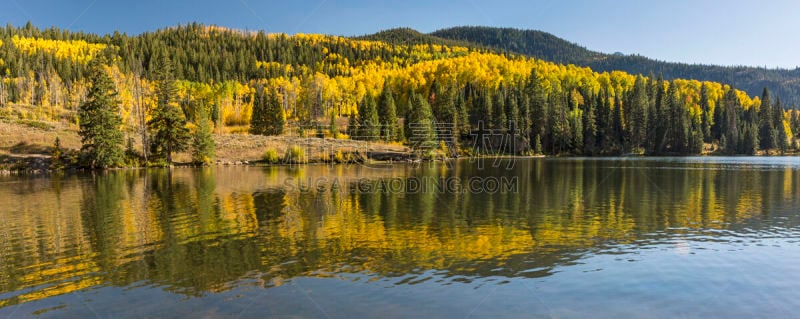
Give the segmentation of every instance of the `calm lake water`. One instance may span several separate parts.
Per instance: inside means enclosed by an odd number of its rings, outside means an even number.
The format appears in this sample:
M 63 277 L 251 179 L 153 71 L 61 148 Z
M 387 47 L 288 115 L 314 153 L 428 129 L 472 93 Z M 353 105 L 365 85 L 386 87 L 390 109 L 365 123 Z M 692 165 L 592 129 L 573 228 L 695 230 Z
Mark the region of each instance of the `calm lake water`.
M 511 159 L 429 165 L 262 167 L 122 171 L 34 178 L 0 177 L 0 318 L 138 318 L 142 317 L 233 318 L 291 317 L 296 318 L 679 318 L 795 318 L 800 316 L 800 158 L 712 158 L 560 159 Z

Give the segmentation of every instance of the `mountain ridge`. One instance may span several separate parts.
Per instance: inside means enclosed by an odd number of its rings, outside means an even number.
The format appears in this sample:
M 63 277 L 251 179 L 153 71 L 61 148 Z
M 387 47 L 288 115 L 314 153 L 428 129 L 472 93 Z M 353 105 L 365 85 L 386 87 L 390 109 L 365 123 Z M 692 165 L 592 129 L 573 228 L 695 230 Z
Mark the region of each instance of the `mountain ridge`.
M 800 68 L 790 69 L 771 69 L 749 66 L 726 66 L 710 64 L 695 64 L 663 61 L 638 55 L 620 55 L 598 52 L 543 31 L 518 29 L 474 26 L 443 28 L 428 35 L 450 40 L 466 41 L 488 47 L 559 63 L 572 64 L 589 67 L 598 72 L 619 70 L 634 74 L 660 74 L 666 79 L 687 78 L 725 83 L 742 89 L 752 96 L 758 96 L 765 87 L 770 87 L 774 94 L 785 101 L 789 105 L 796 105 L 800 103 Z

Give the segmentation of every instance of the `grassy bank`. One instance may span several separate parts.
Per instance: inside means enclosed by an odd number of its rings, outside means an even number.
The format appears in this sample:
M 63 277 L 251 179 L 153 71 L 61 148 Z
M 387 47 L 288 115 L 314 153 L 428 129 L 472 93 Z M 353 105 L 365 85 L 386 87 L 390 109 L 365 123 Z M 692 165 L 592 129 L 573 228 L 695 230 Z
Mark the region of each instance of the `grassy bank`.
M 221 165 L 232 165 L 248 163 L 265 163 L 265 153 L 275 153 L 281 163 L 290 152 L 292 147 L 302 149 L 301 158 L 296 158 L 296 162 L 361 161 L 370 159 L 407 158 L 411 154 L 410 149 L 400 143 L 390 143 L 370 142 L 342 139 L 288 136 L 265 136 L 242 134 L 215 134 L 216 156 L 215 163 Z M 48 122 L 24 122 L 9 120 L 0 120 L 0 171 L 37 170 L 45 170 L 49 168 L 55 140 L 59 138 L 62 149 L 68 152 L 80 150 L 81 142 L 76 129 Z M 176 164 L 191 162 L 191 153 L 188 151 L 174 154 Z M 141 150 L 141 143 L 136 140 L 134 149 Z

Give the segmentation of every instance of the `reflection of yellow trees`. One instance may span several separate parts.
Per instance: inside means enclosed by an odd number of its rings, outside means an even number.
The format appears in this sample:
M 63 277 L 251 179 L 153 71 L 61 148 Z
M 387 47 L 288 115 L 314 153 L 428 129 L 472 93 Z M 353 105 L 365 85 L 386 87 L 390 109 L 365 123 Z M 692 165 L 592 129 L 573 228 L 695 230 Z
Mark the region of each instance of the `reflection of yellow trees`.
M 0 293 L 10 293 L 0 303 L 0 307 L 45 298 L 103 284 L 126 285 L 143 280 L 165 286 L 167 290 L 193 295 L 228 289 L 230 281 L 254 274 L 276 284 L 287 278 L 338 272 L 367 272 L 385 276 L 435 269 L 468 276 L 488 274 L 500 266 L 519 274 L 519 260 L 531 260 L 547 270 L 587 250 L 616 243 L 631 244 L 662 232 L 749 227 L 778 203 L 798 203 L 800 174 L 797 170 L 730 170 L 710 164 L 675 169 L 661 163 L 649 168 L 647 162 L 615 163 L 576 160 L 519 162 L 510 175 L 521 177 L 518 194 L 356 192 L 355 181 L 371 184 L 390 178 L 428 177 L 443 178 L 508 173 L 500 169 L 476 170 L 471 163 L 461 162 L 454 167 L 373 169 L 360 166 L 314 166 L 287 168 L 257 168 L 243 167 L 194 170 L 110 172 L 81 178 L 18 181 L 19 185 L 0 189 L 0 199 L 12 206 L 0 212 L 4 224 L 0 229 Z M 312 177 L 349 182 L 332 189 L 330 183 L 320 190 L 286 187 L 285 180 L 306 181 Z

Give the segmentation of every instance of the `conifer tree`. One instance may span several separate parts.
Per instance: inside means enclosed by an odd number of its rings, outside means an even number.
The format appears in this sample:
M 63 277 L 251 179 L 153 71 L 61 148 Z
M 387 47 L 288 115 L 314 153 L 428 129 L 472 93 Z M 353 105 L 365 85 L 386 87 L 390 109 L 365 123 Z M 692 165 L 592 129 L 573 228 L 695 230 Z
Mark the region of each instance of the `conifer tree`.
M 367 93 L 358 106 L 358 121 L 359 125 L 357 133 L 357 139 L 373 141 L 378 140 L 381 136 L 379 117 L 375 101 L 371 94 Z
M 492 118 L 492 129 L 499 131 L 504 131 L 508 128 L 507 124 L 507 120 L 505 106 L 505 91 L 501 88 L 493 95 L 492 106 L 492 112 L 491 110 Z
M 429 104 L 420 94 L 415 94 L 411 96 L 409 115 L 406 120 L 408 123 L 408 128 L 406 132 L 409 143 L 417 150 L 435 147 L 435 131 L 432 112 Z
M 471 122 L 481 131 L 492 127 L 493 122 L 492 115 L 492 108 L 493 110 L 491 94 L 488 90 L 484 90 L 480 92 L 475 100 L 477 105 L 475 105 L 471 114 Z
M 378 104 L 378 121 L 380 125 L 380 135 L 383 140 L 388 141 L 398 141 L 400 136 L 398 133 L 398 122 L 394 97 L 390 87 L 388 84 L 385 84 L 380 96 Z
M 758 129 L 757 124 L 754 123 L 750 124 L 744 124 L 744 134 L 742 148 L 739 153 L 750 155 L 754 155 L 757 153 L 759 142 L 758 133 Z
M 708 143 L 712 142 L 711 123 L 713 115 L 710 109 L 710 99 L 707 85 L 704 82 L 701 87 L 700 94 L 700 105 L 702 113 L 701 116 L 701 131 L 703 135 L 703 140 Z
M 776 100 L 774 113 L 775 121 L 774 125 L 776 128 L 777 149 L 778 147 L 783 155 L 789 148 L 788 133 L 784 124 L 784 111 L 780 99 Z
M 628 120 L 628 128 L 631 145 L 634 149 L 642 147 L 646 138 L 647 132 L 648 116 L 647 112 L 648 106 L 648 101 L 647 90 L 645 80 L 642 76 L 637 76 L 634 83 L 632 95 L 629 107 L 630 118 Z
M 339 130 L 336 121 L 336 114 L 332 112 L 331 112 L 330 116 L 329 125 L 329 132 L 332 138 L 336 139 L 339 135 Z
M 457 129 L 458 135 L 464 136 L 469 134 L 471 129 L 469 119 L 468 111 L 470 108 L 470 106 L 465 99 L 463 93 L 457 94 L 455 105 L 457 114 Z
M 157 62 L 158 66 L 155 70 L 154 78 L 156 87 L 155 91 L 157 102 L 151 118 L 148 122 L 148 127 L 151 132 L 151 153 L 165 160 L 167 164 L 172 164 L 172 153 L 185 150 L 191 137 L 188 129 L 186 126 L 186 120 L 183 113 L 175 103 L 175 99 L 177 92 L 174 81 L 174 77 L 172 63 L 163 52 Z
M 264 135 L 266 130 L 267 124 L 267 118 L 266 109 L 267 105 L 266 96 L 263 85 L 257 85 L 255 88 L 253 103 L 250 122 L 250 128 L 249 130 L 250 134 L 259 135 Z
M 720 140 L 720 145 L 724 145 L 723 152 L 730 155 L 738 153 L 738 142 L 740 139 L 739 121 L 737 111 L 741 107 L 740 102 L 734 90 L 729 89 L 723 97 L 722 101 L 723 105 L 719 106 L 725 110 L 721 112 L 719 124 L 714 125 L 719 125 L 721 134 L 725 137 L 724 144 L 721 136 Z
M 768 152 L 770 149 L 778 148 L 778 140 L 777 131 L 775 125 L 775 121 L 773 113 L 774 109 L 772 104 L 769 90 L 764 87 L 761 99 L 761 104 L 758 115 L 759 125 L 758 133 L 760 148 Z
M 596 150 L 597 140 L 597 129 L 596 118 L 597 108 L 595 107 L 596 99 L 589 97 L 582 115 L 583 126 L 583 153 L 587 155 L 594 155 Z
M 106 60 L 99 56 L 92 61 L 90 68 L 90 78 L 91 83 L 86 100 L 80 107 L 78 111 L 78 116 L 80 124 L 80 133 L 82 144 L 82 150 L 86 152 L 90 161 L 89 166 L 96 168 L 107 168 L 121 165 L 123 161 L 123 151 L 122 146 L 124 138 L 121 129 L 121 118 L 119 114 L 119 103 L 117 99 L 117 92 L 114 84 L 104 68 Z
M 537 134 L 534 139 L 534 153 L 538 155 L 539 155 L 543 154 L 541 139 L 540 135 Z
M 431 107 L 436 125 L 439 125 L 440 129 L 436 133 L 443 136 L 437 136 L 437 138 L 453 145 L 457 136 L 458 116 L 455 105 L 455 95 L 453 90 L 449 87 L 437 84 L 435 81 L 431 88 L 431 98 L 430 96 Z
M 211 131 L 211 121 L 204 106 L 200 105 L 197 109 L 198 109 L 196 116 L 196 130 L 193 137 L 192 144 L 192 159 L 195 164 L 207 164 L 211 163 L 215 155 L 215 146 Z
M 275 136 L 283 134 L 286 123 L 286 115 L 279 98 L 278 93 L 274 88 L 266 89 L 265 102 L 266 102 L 265 109 L 265 124 L 264 135 Z

